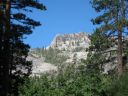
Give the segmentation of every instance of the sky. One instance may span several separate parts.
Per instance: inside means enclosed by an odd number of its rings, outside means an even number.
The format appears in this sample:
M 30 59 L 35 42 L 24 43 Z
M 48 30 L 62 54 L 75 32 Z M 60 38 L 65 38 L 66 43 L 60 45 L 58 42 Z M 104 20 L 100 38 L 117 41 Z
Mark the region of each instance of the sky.
M 47 10 L 46 11 L 34 10 L 33 8 L 33 14 L 30 14 L 28 13 L 29 16 L 34 19 L 41 22 L 42 25 L 33 29 L 33 33 L 30 35 L 25 37 L 28 37 L 23 41 L 28 44 L 29 44 L 31 48 L 37 48 L 45 47 L 49 46 L 54 37 L 58 34 L 68 34 L 72 33 L 85 32 L 89 34 L 91 34 L 95 28 L 96 27 L 92 24 L 91 19 L 96 17 L 97 15 L 95 11 L 92 7 L 90 3 L 90 0 L 38 0 L 46 6 Z

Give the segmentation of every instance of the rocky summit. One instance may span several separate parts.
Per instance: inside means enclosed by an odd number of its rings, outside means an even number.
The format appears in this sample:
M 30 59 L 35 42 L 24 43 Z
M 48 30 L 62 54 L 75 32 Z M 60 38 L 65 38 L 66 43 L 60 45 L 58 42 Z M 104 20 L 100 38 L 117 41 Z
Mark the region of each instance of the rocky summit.
M 54 49 L 65 50 L 72 50 L 78 48 L 88 48 L 90 43 L 90 40 L 88 36 L 85 32 L 81 32 L 77 33 L 70 34 L 58 35 L 60 34 L 56 35 L 51 44 L 52 45 L 48 46 Z

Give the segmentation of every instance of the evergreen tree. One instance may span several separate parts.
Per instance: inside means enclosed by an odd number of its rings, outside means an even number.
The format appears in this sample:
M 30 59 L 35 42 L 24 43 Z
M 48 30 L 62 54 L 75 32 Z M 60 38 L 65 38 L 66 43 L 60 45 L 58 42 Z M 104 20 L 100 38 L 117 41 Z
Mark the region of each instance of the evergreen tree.
M 123 37 L 127 35 L 124 35 L 125 32 L 128 25 L 128 18 L 127 20 L 128 11 L 127 13 L 128 1 L 126 0 L 91 0 L 92 5 L 95 10 L 101 14 L 101 15 L 92 20 L 94 24 L 98 24 L 102 25 L 97 29 L 101 32 L 105 34 L 107 34 L 105 35 L 109 38 L 114 37 L 116 43 L 117 41 L 117 58 L 118 62 L 117 71 L 118 76 L 120 76 L 123 72 L 123 51 L 124 53 L 123 47 L 123 43 L 124 39 Z
M 124 31 L 126 31 L 127 25 L 127 16 L 126 18 L 127 13 L 127 9 L 126 9 L 128 2 L 124 0 L 91 0 L 92 5 L 95 10 L 100 13 L 100 15 L 91 21 L 94 22 L 92 23 L 102 25 L 98 28 L 97 28 L 91 36 L 91 45 L 89 49 L 89 53 L 86 62 L 85 60 L 86 66 L 86 72 L 87 76 L 86 78 L 88 83 L 89 89 L 88 87 L 88 92 L 93 95 L 98 96 L 107 96 L 107 88 L 112 82 L 112 80 L 113 76 L 108 74 L 103 74 L 104 70 L 104 65 L 107 64 L 112 63 L 113 59 L 113 56 L 115 56 L 118 58 L 118 63 L 117 70 L 118 76 L 122 75 L 123 69 L 123 52 L 124 52 L 123 48 L 124 44 L 123 43 L 124 41 L 122 37 L 125 36 Z M 114 55 L 112 56 L 108 54 L 111 53 L 112 53 L 114 52 Z M 116 56 L 114 50 L 117 46 L 116 52 Z M 110 70 L 108 73 L 112 73 Z M 103 81 L 105 80 L 106 82 Z M 125 13 L 125 17 L 124 15 Z
M 1 57 L 0 64 L 1 64 L 0 67 L 1 71 L 0 76 L 1 81 L 0 88 L 0 95 L 3 96 L 7 96 L 7 94 L 15 95 L 18 96 L 18 87 L 22 82 L 23 84 L 23 78 L 29 76 L 29 75 L 31 72 L 31 66 L 32 68 L 31 62 L 27 61 L 26 58 L 28 54 L 29 49 L 29 45 L 23 43 L 23 39 L 24 35 L 28 35 L 32 33 L 32 29 L 36 27 L 37 26 L 41 25 L 40 22 L 34 20 L 25 15 L 26 12 L 30 12 L 31 14 L 32 10 L 31 9 L 33 8 L 41 10 L 46 10 L 45 6 L 37 1 L 38 0 L 2 0 L 0 3 L 0 13 L 2 13 L 0 18 L 0 22 L 2 22 L 0 28 L 1 26 L 0 41 L 0 59 Z

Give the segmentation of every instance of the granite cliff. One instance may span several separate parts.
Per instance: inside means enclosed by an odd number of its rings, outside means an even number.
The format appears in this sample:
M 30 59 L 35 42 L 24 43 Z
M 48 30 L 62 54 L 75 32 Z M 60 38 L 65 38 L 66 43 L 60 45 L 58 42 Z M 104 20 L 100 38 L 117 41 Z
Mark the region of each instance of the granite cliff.
M 78 48 L 88 48 L 90 43 L 90 39 L 89 39 L 87 34 L 85 32 L 81 32 L 79 33 L 67 34 L 61 35 L 57 34 L 59 35 L 56 35 L 51 44 L 52 45 L 48 46 L 54 49 L 65 50 L 70 50 L 70 51 L 75 49 Z

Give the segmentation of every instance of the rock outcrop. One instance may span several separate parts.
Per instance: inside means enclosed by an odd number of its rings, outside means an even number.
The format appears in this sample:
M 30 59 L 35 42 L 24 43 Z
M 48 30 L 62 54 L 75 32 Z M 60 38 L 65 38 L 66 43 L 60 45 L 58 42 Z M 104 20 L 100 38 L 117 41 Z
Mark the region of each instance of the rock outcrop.
M 46 73 L 52 71 L 57 71 L 57 66 L 55 66 L 52 64 L 44 62 L 44 58 L 43 57 L 39 57 L 39 56 L 35 54 L 31 54 L 31 56 L 29 53 L 29 56 L 27 58 L 28 61 L 32 61 L 33 65 L 32 63 L 33 67 L 32 65 L 32 72 L 31 76 L 33 77 L 34 76 L 39 76 L 43 73 Z
M 56 49 L 54 48 L 61 50 L 72 50 L 78 48 L 88 48 L 90 43 L 90 39 L 89 39 L 87 34 L 84 32 L 79 32 L 81 33 L 68 34 L 60 35 L 56 35 L 56 36 L 53 40 L 50 46 L 49 47 L 53 48 Z

